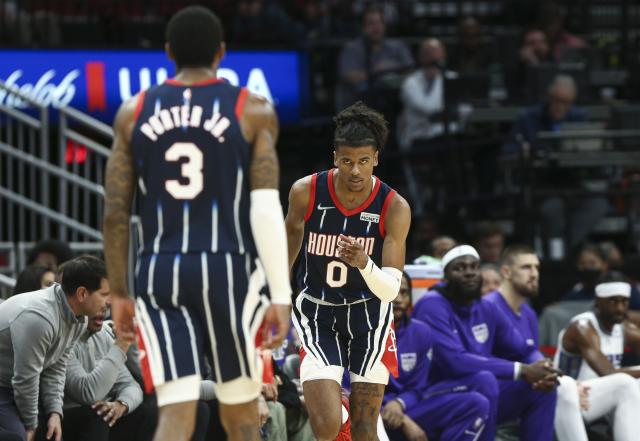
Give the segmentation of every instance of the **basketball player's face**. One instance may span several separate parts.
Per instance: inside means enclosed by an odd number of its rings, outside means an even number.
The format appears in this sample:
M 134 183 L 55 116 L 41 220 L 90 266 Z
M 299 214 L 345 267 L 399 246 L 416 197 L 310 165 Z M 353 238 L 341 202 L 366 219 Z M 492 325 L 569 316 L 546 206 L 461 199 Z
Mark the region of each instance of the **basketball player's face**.
M 522 254 L 515 257 L 512 265 L 506 265 L 504 269 L 505 273 L 505 277 L 512 285 L 515 291 L 520 295 L 527 298 L 531 298 L 538 295 L 539 285 L 539 273 L 540 263 L 538 257 L 534 254 Z
M 597 307 L 600 312 L 602 319 L 610 323 L 621 323 L 626 319 L 629 307 L 629 299 L 624 296 L 615 296 L 607 298 L 598 298 L 596 302 Z
M 338 146 L 334 152 L 334 164 L 338 169 L 338 178 L 342 186 L 347 188 L 351 192 L 360 192 L 369 189 L 368 183 L 370 183 L 374 167 L 378 165 L 378 151 L 372 146 L 355 147 L 345 146 Z
M 393 306 L 394 320 L 398 322 L 406 315 L 411 302 L 411 290 L 409 282 L 407 278 L 403 276 L 398 296 L 393 300 Z
M 481 288 L 482 280 L 479 260 L 472 256 L 462 256 L 455 259 L 448 264 L 445 271 L 445 278 L 451 288 L 453 295 L 462 300 L 470 300 L 480 298 L 481 294 Z

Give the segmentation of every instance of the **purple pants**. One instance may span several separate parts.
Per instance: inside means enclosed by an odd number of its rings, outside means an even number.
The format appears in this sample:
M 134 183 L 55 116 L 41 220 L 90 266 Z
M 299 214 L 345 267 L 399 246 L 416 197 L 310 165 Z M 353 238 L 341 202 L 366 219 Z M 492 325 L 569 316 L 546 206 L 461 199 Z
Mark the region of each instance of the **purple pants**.
M 555 411 L 557 396 L 556 392 L 549 393 L 534 391 L 529 384 L 523 381 L 498 381 L 494 375 L 487 371 L 481 371 L 476 374 L 461 378 L 443 381 L 432 386 L 429 390 L 432 394 L 438 390 L 444 393 L 447 389 L 454 391 L 476 392 L 485 397 L 489 403 L 489 414 L 480 441 L 494 441 L 496 432 L 496 424 L 519 420 L 519 435 L 521 441 L 553 441 Z
M 13 391 L 9 389 L 0 388 L 0 428 L 0 432 L 5 431 L 3 432 L 13 433 L 19 436 L 21 440 L 26 440 L 26 435 L 25 428 L 19 415 L 17 407 L 16 407 L 13 395 Z

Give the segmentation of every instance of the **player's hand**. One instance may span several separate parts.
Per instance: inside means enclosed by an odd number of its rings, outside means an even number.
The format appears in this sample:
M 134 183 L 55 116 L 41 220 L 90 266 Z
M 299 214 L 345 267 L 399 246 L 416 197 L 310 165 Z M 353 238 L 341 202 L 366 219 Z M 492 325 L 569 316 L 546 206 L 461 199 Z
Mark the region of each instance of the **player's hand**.
M 268 401 L 277 401 L 278 395 L 278 390 L 276 385 L 271 383 L 263 383 L 262 388 L 262 396 Z
M 124 335 L 135 335 L 134 319 L 135 313 L 135 303 L 132 298 L 113 295 L 111 299 L 111 315 L 114 323 L 115 331 Z
M 590 388 L 591 387 L 587 385 L 578 381 L 576 383 L 579 396 L 579 400 L 580 406 L 583 411 L 588 411 L 590 407 L 589 396 Z
M 36 429 L 26 429 L 26 441 L 34 441 L 35 439 L 35 437 Z
M 384 407 L 381 415 L 385 425 L 392 429 L 396 429 L 400 427 L 403 423 L 404 415 L 404 410 L 401 404 L 396 400 L 392 400 Z
M 131 345 L 135 342 L 136 336 L 135 332 L 131 331 L 125 332 L 127 331 L 120 331 L 114 327 L 115 339 L 115 344 L 126 354 Z
M 126 406 L 125 406 L 118 402 L 113 402 L 100 400 L 92 405 L 92 409 L 111 427 L 125 414 L 127 410 Z
M 61 415 L 56 412 L 52 412 L 49 417 L 47 424 L 47 428 L 46 439 L 53 441 L 61 441 L 62 437 Z
M 406 438 L 410 441 L 428 441 L 426 433 L 410 418 L 405 415 L 403 419 L 402 430 Z
M 291 305 L 283 305 L 273 304 L 268 307 L 265 315 L 261 333 L 262 331 L 262 342 L 261 349 L 275 349 L 281 345 L 289 330 L 291 309 Z M 275 334 L 272 334 L 272 329 L 275 328 Z
M 551 392 L 555 390 L 558 385 L 558 381 L 557 374 L 549 374 L 544 378 L 532 384 L 532 389 L 543 392 Z
M 338 245 L 337 257 L 349 265 L 356 268 L 364 269 L 366 266 L 369 258 L 365 252 L 363 246 L 354 239 L 341 234 L 340 234 L 337 245 Z
M 546 359 L 542 359 L 530 364 L 523 364 L 521 368 L 521 378 L 531 384 L 534 384 L 539 381 L 555 376 L 555 380 L 562 372 L 554 368 L 551 362 Z

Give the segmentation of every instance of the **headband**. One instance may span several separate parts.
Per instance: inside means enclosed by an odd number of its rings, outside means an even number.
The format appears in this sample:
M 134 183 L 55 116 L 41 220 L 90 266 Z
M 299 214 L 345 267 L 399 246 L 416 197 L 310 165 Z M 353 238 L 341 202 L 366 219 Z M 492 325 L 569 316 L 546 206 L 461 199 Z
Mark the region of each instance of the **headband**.
M 449 263 L 455 259 L 459 257 L 467 256 L 471 256 L 479 260 L 480 258 L 475 248 L 469 245 L 460 245 L 449 250 L 443 257 L 441 263 L 443 271 Z
M 597 285 L 595 289 L 596 295 L 599 298 L 607 298 L 617 296 L 630 297 L 631 287 L 629 283 L 623 282 L 610 282 L 606 283 L 602 283 Z

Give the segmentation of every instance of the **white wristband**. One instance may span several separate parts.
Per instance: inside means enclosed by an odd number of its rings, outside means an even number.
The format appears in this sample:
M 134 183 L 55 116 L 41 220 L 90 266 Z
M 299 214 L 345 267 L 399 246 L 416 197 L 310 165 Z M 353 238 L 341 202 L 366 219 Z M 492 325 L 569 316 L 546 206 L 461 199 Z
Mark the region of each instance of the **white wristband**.
M 519 380 L 521 375 L 522 368 L 522 364 L 519 362 L 515 362 L 514 365 L 514 380 Z
M 383 267 L 381 270 L 369 257 L 369 259 L 364 269 L 358 269 L 367 285 L 374 295 L 384 302 L 391 302 L 397 297 L 401 284 L 402 272 L 396 268 L 390 267 Z
M 254 240 L 258 254 L 263 267 L 269 288 L 272 304 L 291 305 L 291 287 L 289 279 L 288 259 L 287 240 L 283 214 L 278 190 L 272 189 L 259 189 L 251 191 L 250 221 Z

